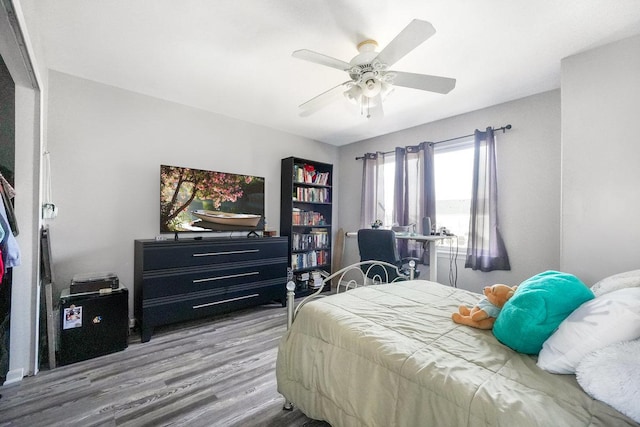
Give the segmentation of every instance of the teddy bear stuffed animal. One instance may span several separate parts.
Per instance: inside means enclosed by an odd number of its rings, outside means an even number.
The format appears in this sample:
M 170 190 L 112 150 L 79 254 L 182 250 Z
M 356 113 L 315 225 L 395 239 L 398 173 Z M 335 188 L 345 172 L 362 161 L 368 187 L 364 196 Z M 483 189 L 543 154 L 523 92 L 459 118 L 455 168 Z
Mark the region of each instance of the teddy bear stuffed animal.
M 514 294 L 517 286 L 512 287 L 502 284 L 497 284 L 485 287 L 483 290 L 484 296 L 474 307 L 470 308 L 464 305 L 459 306 L 459 313 L 452 313 L 452 320 L 456 323 L 465 325 L 481 329 L 492 329 L 494 323 L 500 311 L 504 305 Z

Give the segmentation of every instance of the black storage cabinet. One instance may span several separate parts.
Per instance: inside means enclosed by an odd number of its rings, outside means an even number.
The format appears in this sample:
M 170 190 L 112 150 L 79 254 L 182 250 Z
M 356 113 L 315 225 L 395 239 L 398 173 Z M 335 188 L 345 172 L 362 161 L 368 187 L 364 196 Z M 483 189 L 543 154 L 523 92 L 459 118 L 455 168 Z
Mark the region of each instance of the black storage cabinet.
M 60 299 L 60 334 L 59 363 L 63 365 L 85 360 L 123 350 L 127 347 L 128 343 L 129 322 L 128 317 L 128 290 L 121 285 L 119 288 L 108 293 L 93 292 L 89 293 L 70 294 L 68 288 L 62 291 Z

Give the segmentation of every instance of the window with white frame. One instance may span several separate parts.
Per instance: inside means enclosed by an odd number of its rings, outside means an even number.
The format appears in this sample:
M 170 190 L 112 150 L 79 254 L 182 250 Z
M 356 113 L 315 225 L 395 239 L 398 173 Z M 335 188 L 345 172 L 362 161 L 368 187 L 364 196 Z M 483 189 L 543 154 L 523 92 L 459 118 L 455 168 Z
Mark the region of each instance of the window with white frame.
M 436 146 L 434 152 L 434 177 L 436 197 L 436 215 L 435 224 L 437 228 L 445 227 L 458 237 L 458 245 L 465 248 L 469 235 L 470 204 L 471 200 L 473 173 L 473 161 L 474 155 L 473 140 L 444 144 Z
M 385 226 L 389 226 L 393 225 L 394 194 L 395 160 L 395 156 L 384 156 L 384 199 L 383 206 L 380 206 L 384 213 L 383 223 Z

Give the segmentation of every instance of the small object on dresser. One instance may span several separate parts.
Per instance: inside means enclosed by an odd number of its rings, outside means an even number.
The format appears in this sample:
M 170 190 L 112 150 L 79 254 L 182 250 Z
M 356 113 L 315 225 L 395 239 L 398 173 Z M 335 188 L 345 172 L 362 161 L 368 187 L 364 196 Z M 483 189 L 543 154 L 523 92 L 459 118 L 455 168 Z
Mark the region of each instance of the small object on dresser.
M 72 278 L 69 290 L 71 295 L 72 294 L 91 292 L 96 292 L 106 288 L 113 289 L 118 289 L 119 285 L 119 281 L 118 276 L 114 273 L 108 272 L 106 273 L 98 273 L 76 274 Z

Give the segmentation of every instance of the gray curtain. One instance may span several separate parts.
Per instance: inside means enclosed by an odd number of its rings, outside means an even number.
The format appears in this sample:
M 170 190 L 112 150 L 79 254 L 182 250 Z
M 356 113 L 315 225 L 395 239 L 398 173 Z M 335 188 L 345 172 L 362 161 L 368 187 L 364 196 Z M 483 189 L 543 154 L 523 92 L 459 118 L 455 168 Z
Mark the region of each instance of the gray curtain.
M 486 272 L 496 270 L 510 270 L 509 258 L 499 229 L 495 139 L 493 129 L 489 127 L 484 133 L 476 129 L 474 137 L 474 174 L 472 188 L 469 233 L 469 239 L 465 267 Z
M 434 152 L 432 144 L 424 142 L 416 146 L 397 147 L 395 151 L 394 203 L 394 221 L 400 225 L 406 225 L 415 224 L 415 231 L 421 234 L 429 234 L 431 230 L 423 230 L 423 218 L 428 217 L 435 220 L 435 189 L 433 164 Z M 399 252 L 402 257 L 410 256 L 421 259 L 421 263 L 429 265 L 428 246 L 417 242 L 403 240 L 399 244 Z
M 408 181 L 406 169 L 407 169 L 407 162 L 406 149 L 402 147 L 395 147 L 395 165 L 394 188 L 394 199 L 393 222 L 399 225 L 405 225 L 409 224 L 408 219 L 408 209 L 407 196 L 406 192 L 408 189 L 407 181 Z
M 364 155 L 363 164 L 363 172 L 361 202 L 360 228 L 370 228 L 373 222 L 377 220 L 384 220 L 385 213 L 384 200 L 384 153 L 368 153 Z

